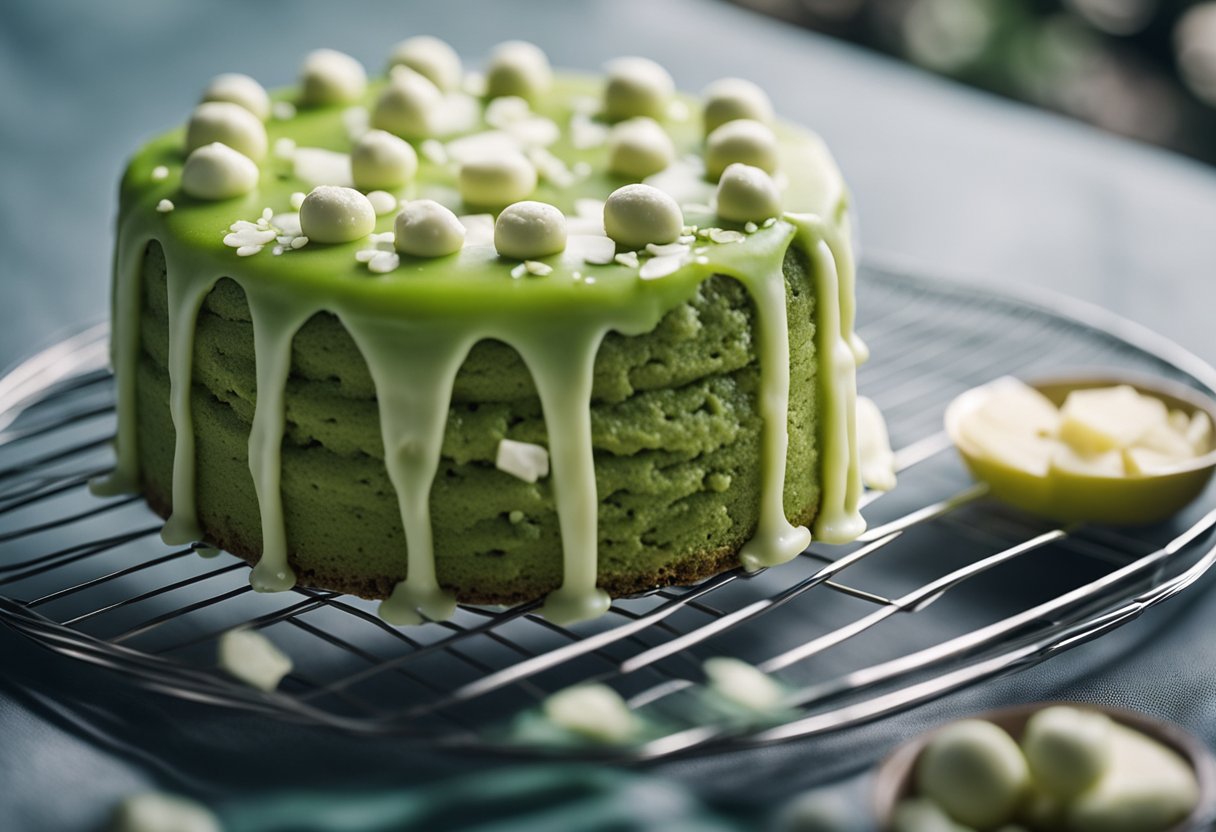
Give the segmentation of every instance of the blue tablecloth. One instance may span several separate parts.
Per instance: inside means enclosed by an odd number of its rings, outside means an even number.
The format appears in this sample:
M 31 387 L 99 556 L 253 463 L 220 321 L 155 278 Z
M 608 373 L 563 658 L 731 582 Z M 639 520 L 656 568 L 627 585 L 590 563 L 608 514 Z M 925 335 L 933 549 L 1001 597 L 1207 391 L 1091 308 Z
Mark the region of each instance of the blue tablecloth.
M 8 0 L 0 24 L 0 288 L 0 366 L 106 315 L 115 185 L 123 160 L 142 140 L 183 119 L 205 81 L 220 71 L 245 71 L 271 86 L 290 82 L 305 51 L 322 45 L 343 49 L 377 68 L 393 43 L 410 34 L 432 33 L 451 41 L 471 62 L 507 37 L 542 43 L 556 65 L 592 70 L 616 54 L 642 54 L 661 59 L 683 88 L 696 89 L 725 73 L 753 78 L 768 89 L 783 114 L 818 129 L 832 146 L 855 192 L 867 253 L 998 285 L 1030 284 L 1052 288 L 1105 306 L 1171 336 L 1209 361 L 1216 360 L 1209 319 L 1216 300 L 1216 173 L 1192 162 L 1102 135 L 1086 127 L 960 88 L 885 60 L 711 0 L 640 0 L 328 3 L 275 0 L 195 3 Z M 12 831 L 96 828 L 117 796 L 155 785 L 225 802 L 235 818 L 268 791 L 407 788 L 445 780 L 449 796 L 466 794 L 456 776 L 480 776 L 488 761 L 422 757 L 396 741 L 357 739 L 217 711 L 134 691 L 109 674 L 55 657 L 0 628 L 0 828 Z M 657 793 L 635 800 L 638 781 L 587 775 L 584 788 L 556 796 L 534 781 L 517 781 L 541 803 L 571 807 L 617 793 L 620 811 L 668 799 L 691 828 L 718 828 L 697 806 L 750 825 L 774 802 L 809 785 L 844 778 L 864 768 L 899 740 L 949 716 L 1007 702 L 1067 696 L 1130 706 L 1172 718 L 1216 742 L 1216 614 L 1202 585 L 1115 633 L 1026 673 L 980 687 L 879 724 L 818 741 L 672 763 L 647 771 L 689 791 L 686 803 Z M 519 827 L 558 830 L 572 815 L 549 815 Z M 499 818 L 531 810 L 523 800 L 494 805 Z

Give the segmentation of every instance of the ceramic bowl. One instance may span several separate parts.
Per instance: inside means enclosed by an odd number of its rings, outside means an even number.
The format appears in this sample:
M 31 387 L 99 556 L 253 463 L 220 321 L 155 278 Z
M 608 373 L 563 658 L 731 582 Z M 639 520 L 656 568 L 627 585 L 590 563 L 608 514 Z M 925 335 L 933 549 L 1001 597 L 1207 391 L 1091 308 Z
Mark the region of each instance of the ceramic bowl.
M 1143 525 L 1161 521 L 1180 511 L 1202 493 L 1216 470 L 1216 444 L 1206 453 L 1157 474 L 1134 476 L 1102 476 L 1055 470 L 1043 477 L 990 459 L 971 446 L 959 428 L 965 418 L 980 405 L 985 394 L 982 386 L 965 392 L 948 405 L 944 419 L 947 432 L 974 477 L 988 485 L 992 496 L 1022 509 L 1063 522 L 1097 522 L 1115 525 Z M 1203 409 L 1216 424 L 1216 401 L 1179 383 L 1137 375 L 1105 370 L 1027 381 L 1059 407 L 1072 390 L 1129 384 L 1141 393 L 1161 399 L 1167 406 L 1190 414 Z
M 1007 731 L 1014 739 L 1019 741 L 1029 718 L 1041 709 L 1055 705 L 1064 705 L 1102 712 L 1117 722 L 1144 734 L 1178 753 L 1194 769 L 1199 789 L 1199 796 L 1192 814 L 1166 832 L 1196 832 L 1209 829 L 1216 816 L 1216 760 L 1203 742 L 1174 723 L 1157 719 L 1136 711 L 1072 702 L 1040 702 L 995 710 L 979 714 L 974 717 L 992 722 Z M 880 830 L 889 831 L 894 808 L 901 800 L 913 796 L 913 770 L 921 751 L 944 725 L 902 744 L 879 765 L 873 783 L 873 806 Z

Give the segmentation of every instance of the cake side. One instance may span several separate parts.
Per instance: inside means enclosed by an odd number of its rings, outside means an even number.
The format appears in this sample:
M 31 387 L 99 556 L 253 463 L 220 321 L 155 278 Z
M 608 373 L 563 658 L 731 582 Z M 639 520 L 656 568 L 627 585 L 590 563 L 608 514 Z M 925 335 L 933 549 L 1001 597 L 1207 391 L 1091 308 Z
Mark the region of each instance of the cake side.
M 760 422 L 755 403 L 758 375 L 750 300 L 738 283 L 722 277 L 706 280 L 692 301 L 669 312 L 655 329 L 641 336 L 609 335 L 597 358 L 592 413 L 599 524 L 598 585 L 615 596 L 706 577 L 738 563 L 738 550 L 755 530 L 759 501 L 757 466 Z M 291 565 L 305 583 L 384 598 L 404 576 L 401 521 L 384 465 L 373 387 L 355 345 L 336 318 L 318 315 L 296 335 L 287 396 L 287 425 L 283 456 L 283 500 Z M 493 467 L 500 438 L 546 444 L 547 436 L 531 379 L 515 353 L 499 343 L 482 342 L 461 369 L 443 438 L 443 457 L 431 496 L 439 582 L 464 603 L 508 603 L 540 597 L 561 583 L 561 548 L 550 482 L 525 483 Z M 245 456 L 257 392 L 252 370 L 253 340 L 247 306 L 238 285 L 224 281 L 207 297 L 196 331 L 192 402 L 197 435 L 199 518 L 209 540 L 253 562 L 262 550 L 257 498 Z M 139 411 L 141 464 L 149 502 L 163 515 L 169 515 L 175 433 L 167 405 L 167 314 L 163 255 L 153 247 L 144 261 Z M 791 523 L 809 524 L 818 504 L 814 383 L 795 386 L 790 403 L 790 448 L 784 503 Z M 792 366 L 814 382 L 814 301 L 804 263 L 792 252 L 786 262 Z

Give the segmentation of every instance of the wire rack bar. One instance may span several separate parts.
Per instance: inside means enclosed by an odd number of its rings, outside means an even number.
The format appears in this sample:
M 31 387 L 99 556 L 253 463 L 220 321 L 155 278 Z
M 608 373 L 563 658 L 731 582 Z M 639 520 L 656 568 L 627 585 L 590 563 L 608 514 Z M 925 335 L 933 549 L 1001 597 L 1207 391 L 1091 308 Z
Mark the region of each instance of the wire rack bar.
M 1110 631 L 1200 581 L 1215 561 L 1216 496 L 1210 494 L 1175 524 L 1140 530 L 1048 525 L 992 503 L 983 486 L 969 483 L 940 428 L 943 405 L 960 391 L 1001 374 L 1033 375 L 1076 362 L 1136 367 L 1212 391 L 1216 371 L 1158 336 L 1094 310 L 1054 298 L 1000 296 L 898 271 L 869 269 L 862 280 L 861 327 L 877 358 L 860 372 L 859 385 L 888 414 L 902 486 L 890 494 L 866 493 L 861 501 L 871 527 L 854 546 L 832 548 L 815 545 L 789 565 L 752 574 L 733 570 L 689 587 L 672 587 L 614 602 L 603 619 L 567 628 L 546 622 L 534 602 L 509 609 L 461 607 L 455 619 L 402 630 L 387 624 L 362 600 L 304 586 L 282 596 L 252 593 L 243 561 L 224 554 L 208 561 L 203 545 L 168 550 L 159 543 L 157 523 L 139 498 L 93 499 L 85 485 L 108 468 L 113 409 L 104 326 L 88 331 L 26 361 L 0 380 L 0 623 L 58 653 L 120 673 L 137 686 L 180 698 L 362 734 L 399 734 L 423 745 L 513 755 L 639 760 L 793 739 L 869 722 L 990 677 L 1019 670 Z M 665 731 L 632 748 L 559 748 L 522 741 L 511 727 L 550 693 L 571 683 L 606 683 L 621 692 L 629 706 Z M 736 655 L 783 681 L 790 713 L 779 724 L 720 717 L 681 722 L 680 714 L 697 712 L 706 690 L 701 661 L 713 655 Z M 245 687 L 216 668 L 215 646 L 234 627 L 258 628 L 292 655 L 297 665 L 278 690 L 268 694 Z

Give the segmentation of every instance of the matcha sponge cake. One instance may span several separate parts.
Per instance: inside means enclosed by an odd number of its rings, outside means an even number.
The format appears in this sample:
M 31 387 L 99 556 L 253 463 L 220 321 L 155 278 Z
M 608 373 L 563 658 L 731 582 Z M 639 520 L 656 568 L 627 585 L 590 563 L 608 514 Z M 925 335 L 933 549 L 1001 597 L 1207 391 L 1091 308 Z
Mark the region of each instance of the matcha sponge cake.
M 741 564 L 750 571 L 790 560 L 813 539 L 846 542 L 861 532 L 854 371 L 866 350 L 855 334 L 846 190 L 828 153 L 812 133 L 775 120 L 764 92 L 736 78 L 715 83 L 699 98 L 678 94 L 663 67 L 643 58 L 620 58 L 599 78 L 553 72 L 537 47 L 515 41 L 497 47 L 481 73 L 466 72 L 452 49 L 432 38 L 410 38 L 393 51 L 386 76 L 372 81 L 354 58 L 326 49 L 307 56 L 297 86 L 270 95 L 248 76 L 215 78 L 184 127 L 150 141 L 131 161 L 122 180 L 115 275 L 113 356 L 118 392 L 117 466 L 94 487 L 102 493 L 141 492 L 166 521 L 162 537 L 172 544 L 208 540 L 249 561 L 254 589 L 277 592 L 299 583 L 384 599 L 380 613 L 395 624 L 448 617 L 457 603 L 504 604 L 543 599 L 543 614 L 560 623 L 596 616 L 615 597 L 704 578 Z

